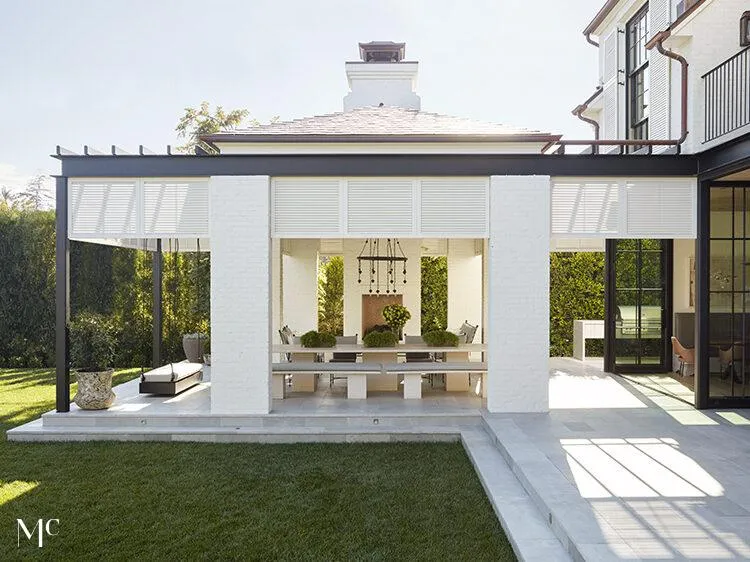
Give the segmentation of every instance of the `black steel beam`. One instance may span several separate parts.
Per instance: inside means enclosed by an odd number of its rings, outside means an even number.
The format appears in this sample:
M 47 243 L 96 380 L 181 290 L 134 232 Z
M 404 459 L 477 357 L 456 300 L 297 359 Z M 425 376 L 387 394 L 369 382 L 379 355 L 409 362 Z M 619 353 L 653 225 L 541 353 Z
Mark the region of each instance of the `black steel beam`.
M 520 154 L 479 155 L 471 154 L 394 154 L 345 155 L 216 155 L 212 156 L 182 155 L 62 156 L 56 156 L 62 162 L 62 173 L 69 177 L 203 177 L 215 175 L 324 176 L 446 176 L 533 175 L 568 176 L 693 176 L 698 172 L 697 158 L 692 155 L 566 155 Z
M 56 365 L 56 411 L 61 412 L 68 412 L 70 408 L 70 371 L 69 348 L 70 296 L 70 257 L 68 233 L 68 190 L 67 177 L 56 177 L 56 327 L 56 345 L 55 349 Z
M 152 367 L 156 368 L 162 365 L 163 313 L 162 285 L 163 275 L 163 259 L 161 239 L 157 239 L 157 246 L 152 258 L 153 309 L 152 332 Z
M 698 169 L 699 179 L 704 180 L 717 179 L 735 172 L 750 168 L 750 132 L 740 137 L 702 153 L 698 157 Z
M 710 216 L 710 181 L 702 181 L 698 183 L 697 212 L 698 223 L 695 253 L 696 259 L 695 273 L 695 356 L 694 395 L 696 408 L 703 409 L 708 408 L 710 403 L 709 372 L 709 354 L 710 350 L 709 333 L 709 272 L 710 264 L 709 260 Z

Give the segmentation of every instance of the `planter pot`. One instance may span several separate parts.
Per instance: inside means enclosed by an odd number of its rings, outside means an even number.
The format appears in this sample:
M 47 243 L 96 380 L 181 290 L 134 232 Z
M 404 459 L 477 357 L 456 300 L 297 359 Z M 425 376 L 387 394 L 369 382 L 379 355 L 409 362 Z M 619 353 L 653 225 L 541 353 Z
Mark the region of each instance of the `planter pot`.
M 201 363 L 204 356 L 205 338 L 188 337 L 184 335 L 183 340 L 183 350 L 188 361 L 192 363 Z
M 73 401 L 79 408 L 89 410 L 96 410 L 105 409 L 111 406 L 114 401 L 116 396 L 112 390 L 112 382 L 113 368 L 106 371 L 96 372 L 77 372 L 76 377 L 78 384 L 78 389 Z

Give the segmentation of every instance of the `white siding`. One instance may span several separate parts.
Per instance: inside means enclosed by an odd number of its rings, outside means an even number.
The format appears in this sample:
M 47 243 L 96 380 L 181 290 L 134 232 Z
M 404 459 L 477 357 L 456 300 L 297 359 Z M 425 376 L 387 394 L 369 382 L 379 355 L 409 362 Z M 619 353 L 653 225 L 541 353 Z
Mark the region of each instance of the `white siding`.
M 619 83 L 620 51 L 620 42 L 618 30 L 614 29 L 602 40 L 602 65 L 603 107 L 601 129 L 601 137 L 606 140 L 619 138 L 621 132 L 619 126 L 620 119 L 619 114 L 621 91 L 621 87 Z M 611 150 L 604 146 L 604 151 Z
M 553 234 L 612 234 L 618 231 L 618 195 L 619 187 L 616 179 L 587 179 L 565 178 L 554 180 L 552 187 L 552 216 L 551 221 Z
M 117 180 L 88 180 L 82 181 L 70 179 L 69 184 L 69 233 L 72 238 L 83 236 L 108 237 L 127 237 L 138 233 L 137 218 L 139 214 L 137 207 L 137 189 L 138 183 L 137 179 Z
M 694 181 L 683 179 L 659 179 L 657 180 L 629 180 L 626 185 L 627 209 L 627 236 L 635 237 L 693 238 L 696 234 L 696 209 L 695 202 L 697 189 Z
M 144 234 L 149 235 L 168 234 L 195 237 L 207 235 L 208 231 L 208 182 L 204 180 L 143 180 Z
M 668 58 L 660 53 L 655 49 L 648 51 L 650 80 L 649 89 L 649 138 L 656 139 L 666 139 L 670 137 L 669 123 L 670 119 L 669 98 L 670 63 Z M 669 24 L 670 0 L 651 0 L 649 4 L 649 21 L 650 37 L 657 32 L 666 29 Z
M 362 234 L 372 236 L 394 234 L 411 234 L 414 230 L 414 186 L 412 180 L 385 179 L 348 180 L 347 213 L 347 231 L 352 234 Z
M 307 178 L 303 179 L 274 179 L 272 184 L 273 202 L 273 230 L 276 236 L 283 237 L 293 237 L 313 232 L 322 235 L 339 233 L 341 229 L 340 212 L 340 183 L 338 179 L 322 179 Z
M 488 181 L 484 178 L 480 178 L 468 180 L 447 178 L 439 179 L 421 180 L 421 232 L 425 234 L 432 233 L 442 235 L 447 229 L 454 234 L 481 235 L 487 231 L 487 215 Z

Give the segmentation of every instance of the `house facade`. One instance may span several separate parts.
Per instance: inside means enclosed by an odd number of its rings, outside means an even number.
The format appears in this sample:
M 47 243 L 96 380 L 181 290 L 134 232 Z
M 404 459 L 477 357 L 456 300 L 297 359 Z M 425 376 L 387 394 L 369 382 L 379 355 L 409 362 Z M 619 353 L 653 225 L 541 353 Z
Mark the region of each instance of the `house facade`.
M 720 397 L 711 394 L 711 377 L 721 380 L 718 349 L 735 344 L 733 327 L 718 348 L 708 327 L 713 318 L 736 322 L 735 308 L 710 309 L 711 291 L 718 292 L 708 268 L 738 267 L 739 260 L 711 260 L 710 250 L 726 240 L 715 212 L 744 217 L 744 187 L 750 187 L 750 137 L 741 128 L 725 133 L 726 140 L 701 147 L 673 137 L 673 113 L 683 116 L 681 108 L 668 103 L 662 126 L 648 103 L 648 127 L 619 128 L 623 85 L 606 87 L 577 113 L 589 120 L 601 119 L 598 141 L 568 141 L 554 134 L 423 112 L 416 88 L 418 63 L 406 60 L 403 43 L 360 44 L 360 60 L 345 64 L 350 90 L 339 113 L 208 135 L 202 139 L 219 153 L 187 155 L 125 154 L 114 146 L 109 153 L 57 151 L 63 169 L 57 179 L 57 411 L 69 410 L 68 324 L 70 320 L 68 255 L 70 239 L 151 250 L 157 265 L 165 247 L 211 251 L 211 414 L 264 415 L 274 410 L 273 366 L 284 360 L 277 333 L 286 324 L 299 334 L 317 327 L 317 266 L 321 255 L 344 256 L 344 335 L 363 335 L 374 300 L 395 299 L 413 311 L 404 333 L 420 335 L 420 257 L 445 254 L 448 260 L 448 328 L 465 321 L 479 327 L 474 350 L 465 358 L 486 365 L 482 391 L 489 412 L 545 412 L 548 407 L 549 295 L 549 251 L 606 247 L 608 256 L 606 350 L 610 367 L 622 370 L 665 370 L 673 367 L 669 338 L 677 321 L 689 327 L 691 319 L 675 316 L 676 293 L 693 304 L 692 328 L 696 347 L 696 404 L 707 407 L 713 398 L 746 404 L 744 373 Z M 638 7 L 610 1 L 590 26 L 590 39 L 631 21 Z M 398 252 L 403 268 L 375 269 L 372 243 Z M 154 364 L 159 364 L 161 326 L 154 322 Z M 155 311 L 161 306 L 159 267 L 155 267 Z M 744 239 L 744 227 L 730 230 L 732 248 Z M 616 90 L 617 105 L 602 105 Z M 648 28 L 633 34 L 651 40 Z M 664 62 L 670 73 L 682 63 Z M 731 294 L 739 293 L 744 308 L 744 284 Z M 731 180 L 731 196 L 720 190 Z M 583 153 L 571 153 L 576 145 L 584 145 Z M 599 48 L 613 51 L 605 38 Z

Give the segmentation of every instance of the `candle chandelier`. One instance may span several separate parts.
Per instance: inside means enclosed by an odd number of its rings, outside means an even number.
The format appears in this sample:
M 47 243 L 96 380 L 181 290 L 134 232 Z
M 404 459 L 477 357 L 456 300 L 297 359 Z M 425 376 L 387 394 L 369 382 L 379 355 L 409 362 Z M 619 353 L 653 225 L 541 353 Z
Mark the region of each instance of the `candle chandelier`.
M 381 267 L 385 277 L 384 294 L 396 294 L 397 283 L 407 284 L 407 271 L 406 264 L 407 260 L 398 240 L 387 238 L 384 245 L 383 240 L 375 239 L 366 239 L 362 249 L 357 258 L 358 262 L 358 283 L 363 284 L 363 270 L 365 274 L 365 282 L 369 283 L 369 293 L 381 294 Z

